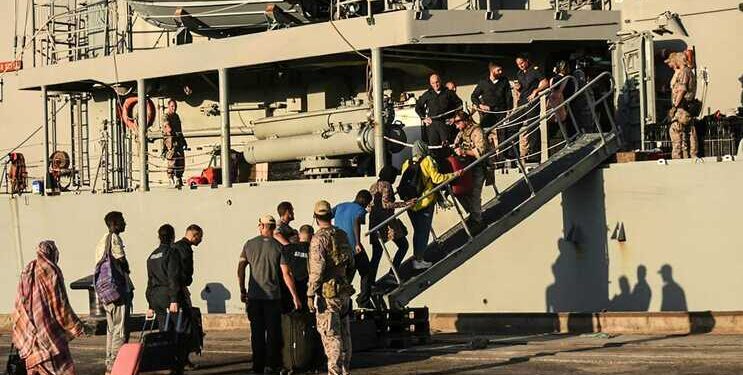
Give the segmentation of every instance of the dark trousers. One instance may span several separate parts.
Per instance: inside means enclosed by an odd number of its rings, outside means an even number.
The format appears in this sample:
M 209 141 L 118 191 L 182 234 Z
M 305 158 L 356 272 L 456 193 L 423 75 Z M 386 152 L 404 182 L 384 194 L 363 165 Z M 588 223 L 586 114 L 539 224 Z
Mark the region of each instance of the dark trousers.
M 481 119 L 480 121 L 480 125 L 483 130 L 486 130 L 491 127 L 495 125 L 504 118 L 505 118 L 506 114 L 504 113 L 482 113 Z M 498 111 L 502 111 L 502 109 L 496 109 L 493 109 L 494 112 Z
M 373 285 L 374 279 L 370 274 L 370 261 L 366 252 L 362 252 L 355 255 L 354 258 L 356 272 L 352 273 L 349 282 L 352 282 L 357 272 L 361 278 L 360 285 L 361 283 L 361 290 L 357 297 L 357 304 L 363 304 L 369 301 L 371 286 Z
M 250 322 L 251 332 L 251 339 L 253 370 L 259 373 L 263 372 L 265 367 L 269 367 L 273 369 L 279 369 L 281 365 L 282 332 L 281 329 L 281 300 L 268 300 L 248 299 L 247 313 Z
M 432 223 L 435 205 L 435 203 L 431 203 L 429 206 L 418 211 L 409 210 L 408 213 L 413 229 L 413 243 L 414 255 L 417 260 L 423 260 L 426 248 L 427 248 L 432 227 Z
M 452 133 L 451 126 L 446 123 L 442 120 L 434 120 L 427 128 L 427 142 L 429 146 L 433 146 L 448 145 L 452 143 L 451 139 Z M 431 155 L 441 164 L 444 159 L 451 153 L 448 147 L 431 150 Z
M 192 348 L 192 330 L 191 308 L 188 304 L 182 303 L 178 306 L 182 309 L 176 314 L 170 313 L 169 319 L 167 309 L 155 308 L 156 317 L 158 322 L 158 326 L 161 331 L 175 332 L 177 352 L 176 353 L 176 363 L 173 364 L 172 370 L 178 374 L 182 374 Z M 180 314 L 180 324 L 178 321 Z
M 377 271 L 383 254 L 383 248 L 382 244 L 378 238 L 372 238 L 371 242 L 373 251 L 371 260 L 370 261 L 369 272 L 372 283 L 376 280 Z M 397 246 L 397 250 L 393 258 L 393 264 L 396 269 L 400 266 L 408 250 L 409 246 L 407 239 L 408 238 L 402 237 L 392 241 Z M 362 284 L 362 293 L 364 292 L 364 288 Z M 371 289 L 371 284 L 368 288 Z M 361 293 L 359 297 L 361 299 Z

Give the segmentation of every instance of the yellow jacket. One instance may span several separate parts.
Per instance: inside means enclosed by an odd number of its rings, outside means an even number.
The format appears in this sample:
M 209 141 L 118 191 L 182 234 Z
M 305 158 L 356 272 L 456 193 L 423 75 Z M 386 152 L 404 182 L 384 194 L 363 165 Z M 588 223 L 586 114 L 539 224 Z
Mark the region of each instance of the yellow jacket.
M 424 185 L 424 194 L 433 189 L 436 185 L 440 184 L 455 176 L 453 173 L 443 173 L 439 172 L 437 164 L 431 156 L 425 156 L 419 163 L 422 172 Z M 416 205 L 411 209 L 414 211 L 419 211 L 430 206 L 431 204 L 435 203 L 437 194 L 431 194 L 424 198 L 419 200 Z M 408 168 L 409 160 L 404 162 L 402 169 L 402 174 Z M 417 158 L 413 158 L 414 162 L 418 160 Z

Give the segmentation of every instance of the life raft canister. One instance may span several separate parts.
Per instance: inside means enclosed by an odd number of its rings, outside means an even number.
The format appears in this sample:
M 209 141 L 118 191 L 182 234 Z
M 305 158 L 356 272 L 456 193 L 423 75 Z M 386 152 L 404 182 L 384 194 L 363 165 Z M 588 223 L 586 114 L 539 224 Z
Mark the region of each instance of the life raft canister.
M 137 118 L 134 117 L 134 108 L 138 103 L 138 97 L 132 96 L 133 97 L 126 98 L 121 106 L 121 110 L 119 112 L 119 116 L 126 127 L 135 132 L 138 128 Z M 156 108 L 154 102 L 149 98 L 146 99 L 147 111 L 147 127 L 149 127 L 155 122 Z

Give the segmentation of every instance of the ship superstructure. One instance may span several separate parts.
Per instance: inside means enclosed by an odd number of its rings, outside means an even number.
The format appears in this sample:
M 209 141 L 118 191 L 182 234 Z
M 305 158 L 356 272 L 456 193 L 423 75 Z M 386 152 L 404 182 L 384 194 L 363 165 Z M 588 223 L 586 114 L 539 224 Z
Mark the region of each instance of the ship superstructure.
M 696 51 L 700 90 L 715 88 L 705 100 L 705 110 L 735 106 L 729 98 L 738 87 L 723 83 L 725 74 L 716 60 L 740 55 L 739 49 L 711 50 L 698 35 L 710 32 L 694 26 L 699 17 L 722 16 L 725 22 L 710 28 L 721 29 L 741 13 L 736 3 L 725 1 L 712 9 L 710 5 L 650 5 L 628 0 L 622 2 L 476 1 L 442 4 L 431 2 L 330 2 L 314 13 L 306 11 L 312 4 L 229 2 L 108 1 L 82 4 L 50 0 L 31 2 L 33 30 L 19 45 L 25 66 L 14 78 L 17 88 L 42 94 L 36 102 L 41 112 L 40 130 L 33 135 L 43 150 L 29 159 L 29 179 L 43 181 L 41 191 L 55 195 L 38 199 L 75 199 L 84 203 L 89 190 L 117 195 L 139 190 L 136 200 L 163 209 L 156 196 L 182 194 L 187 203 L 211 197 L 232 206 L 231 187 L 247 195 L 248 186 L 292 183 L 278 180 L 319 179 L 301 183 L 308 189 L 307 200 L 323 197 L 325 186 L 334 186 L 335 194 L 351 197 L 360 183 L 357 177 L 370 176 L 387 162 L 398 166 L 410 152 L 406 145 L 421 137 L 420 120 L 411 108 L 434 70 L 460 86 L 457 92 L 465 101 L 491 59 L 503 63 L 510 78 L 514 76 L 513 58 L 527 53 L 542 70 L 549 70 L 559 60 L 582 63 L 586 76 L 575 96 L 567 100 L 573 117 L 588 114 L 588 126 L 573 135 L 554 125 L 554 111 L 546 107 L 547 92 L 530 104 L 540 109 L 536 119 L 509 118 L 503 125 L 526 121 L 525 132 L 540 130 L 540 166 L 515 165 L 499 187 L 503 194 L 487 202 L 488 229 L 473 235 L 458 215 L 450 214 L 441 234 L 431 246 L 437 262 L 429 271 L 417 275 L 403 269 L 383 292 L 391 307 L 402 307 L 449 274 L 592 171 L 622 147 L 633 150 L 649 147 L 647 129 L 664 120 L 661 50 Z M 207 166 L 219 166 L 222 178 L 219 192 L 201 186 L 193 191 L 155 191 L 166 185 L 164 160 L 160 159 L 163 112 L 169 99 L 177 100 L 189 146 L 185 156 L 188 176 L 197 175 Z M 10 232 L 8 238 L 20 248 L 23 235 Z M 513 139 L 501 142 L 504 150 L 518 143 Z M 272 207 L 267 203 L 254 209 L 266 211 Z M 223 14 L 232 5 L 236 14 Z

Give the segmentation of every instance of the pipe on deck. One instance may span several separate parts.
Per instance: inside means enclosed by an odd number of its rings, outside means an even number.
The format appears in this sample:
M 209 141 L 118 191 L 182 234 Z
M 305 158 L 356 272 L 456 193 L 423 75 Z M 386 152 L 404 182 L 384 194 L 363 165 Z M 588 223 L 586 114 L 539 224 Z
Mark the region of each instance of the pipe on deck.
M 372 127 L 367 126 L 356 128 L 348 132 L 335 132 L 328 135 L 318 134 L 311 134 L 289 137 L 255 141 L 246 144 L 244 148 L 244 155 L 247 162 L 253 164 L 267 162 L 278 162 L 303 159 L 310 156 L 322 156 L 329 157 L 373 152 L 375 146 Z

